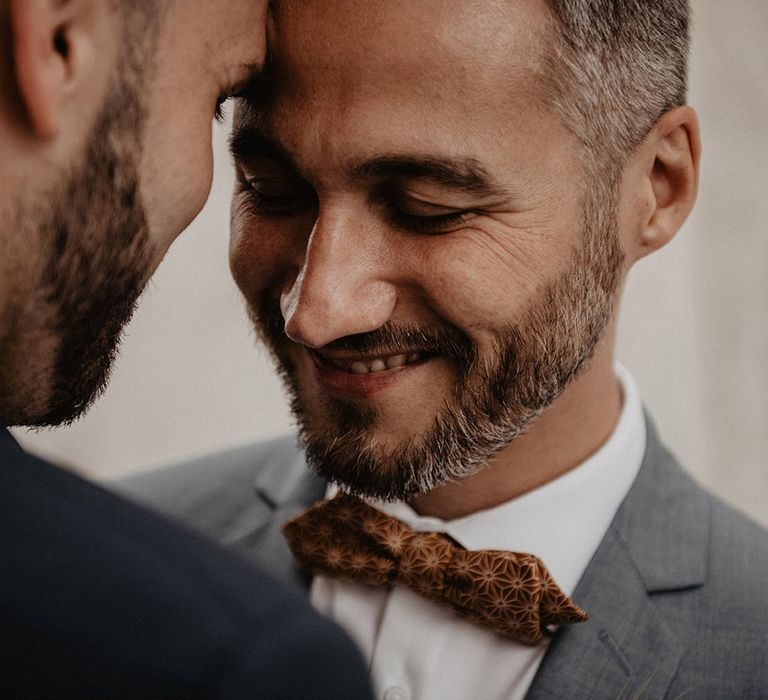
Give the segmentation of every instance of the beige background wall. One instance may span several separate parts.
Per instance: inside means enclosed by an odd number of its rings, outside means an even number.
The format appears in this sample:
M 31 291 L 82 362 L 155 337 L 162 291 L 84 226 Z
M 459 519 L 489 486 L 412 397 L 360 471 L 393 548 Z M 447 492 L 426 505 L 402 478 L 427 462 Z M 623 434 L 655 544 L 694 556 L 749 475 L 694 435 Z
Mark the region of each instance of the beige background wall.
M 670 247 L 638 265 L 626 294 L 619 356 L 632 370 L 666 440 L 700 480 L 768 525 L 768 237 L 764 229 L 768 214 L 768 4 L 762 0 L 694 0 L 695 18 L 691 100 L 701 117 L 705 148 L 700 198 L 696 213 Z M 232 182 L 222 129 L 214 133 L 218 159 L 214 187 L 206 209 L 172 249 L 147 292 L 127 336 L 109 391 L 83 420 L 72 427 L 35 434 L 17 433 L 28 448 L 97 476 L 112 475 L 290 431 L 290 418 L 279 386 L 262 351 L 255 349 L 238 294 L 229 278 L 226 259 L 228 199 Z

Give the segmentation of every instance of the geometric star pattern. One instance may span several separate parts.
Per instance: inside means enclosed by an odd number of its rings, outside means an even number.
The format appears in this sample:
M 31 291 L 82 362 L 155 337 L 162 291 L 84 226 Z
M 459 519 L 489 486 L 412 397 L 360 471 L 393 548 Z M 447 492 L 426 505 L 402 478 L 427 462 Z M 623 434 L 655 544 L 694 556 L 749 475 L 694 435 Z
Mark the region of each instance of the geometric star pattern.
M 284 525 L 283 531 L 297 561 L 312 575 L 320 574 L 376 586 L 405 585 L 431 600 L 449 605 L 464 618 L 526 645 L 536 645 L 547 635 L 548 627 L 585 621 L 587 616 L 557 585 L 540 559 L 534 555 L 494 550 L 468 551 L 443 534 L 415 532 L 399 521 L 374 508 L 355 496 L 340 494 L 333 499 L 316 504 Z

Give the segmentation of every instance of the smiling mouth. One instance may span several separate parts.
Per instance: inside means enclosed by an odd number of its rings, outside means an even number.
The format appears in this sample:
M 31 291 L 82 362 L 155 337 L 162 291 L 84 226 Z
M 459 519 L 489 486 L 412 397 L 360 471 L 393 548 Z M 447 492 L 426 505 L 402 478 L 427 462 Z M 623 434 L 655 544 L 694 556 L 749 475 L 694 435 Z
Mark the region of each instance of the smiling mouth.
M 428 358 L 427 353 L 415 352 L 363 357 L 333 357 L 317 351 L 312 351 L 313 358 L 321 364 L 349 374 L 360 375 L 372 374 L 397 369 L 418 363 Z

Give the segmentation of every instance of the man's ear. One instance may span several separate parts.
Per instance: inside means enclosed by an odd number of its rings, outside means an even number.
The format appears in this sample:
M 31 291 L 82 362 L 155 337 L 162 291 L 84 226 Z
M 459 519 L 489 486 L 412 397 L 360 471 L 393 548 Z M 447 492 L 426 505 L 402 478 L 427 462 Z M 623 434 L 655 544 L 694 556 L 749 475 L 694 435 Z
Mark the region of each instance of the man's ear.
M 11 51 L 12 69 L 29 130 L 38 138 L 49 139 L 56 135 L 61 127 L 63 113 L 73 92 L 83 85 L 83 80 L 94 67 L 96 56 L 93 31 L 98 23 L 94 15 L 104 11 L 109 3 L 99 0 L 95 3 L 84 0 L 7 0 L 12 42 Z
M 693 208 L 698 190 L 701 143 L 698 119 L 694 110 L 689 106 L 682 106 L 673 109 L 663 115 L 649 134 L 641 148 L 641 153 L 645 153 L 645 170 L 644 174 L 650 205 L 646 210 L 647 215 L 641 226 L 633 258 L 638 259 L 662 247 L 672 239 L 684 222 Z

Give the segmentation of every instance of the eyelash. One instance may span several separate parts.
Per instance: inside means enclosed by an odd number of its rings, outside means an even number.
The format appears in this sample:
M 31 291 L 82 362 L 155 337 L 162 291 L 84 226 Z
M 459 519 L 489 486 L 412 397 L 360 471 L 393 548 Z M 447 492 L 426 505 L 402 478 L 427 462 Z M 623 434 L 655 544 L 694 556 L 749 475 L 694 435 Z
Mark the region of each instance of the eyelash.
M 254 190 L 251 182 L 244 182 L 247 189 L 253 209 L 259 213 L 272 216 L 287 216 L 292 214 L 304 212 L 309 208 L 315 205 L 314 197 L 310 192 L 309 187 L 303 194 L 306 196 L 298 195 L 294 192 L 284 195 L 265 195 Z
M 400 227 L 417 233 L 430 234 L 438 234 L 443 232 L 452 226 L 462 223 L 468 219 L 474 212 L 466 210 L 460 210 L 445 214 L 429 216 L 420 216 L 409 214 L 391 205 L 387 205 L 387 214 L 391 221 Z
M 442 214 L 426 215 L 419 215 L 408 213 L 403 207 L 399 205 L 403 198 L 398 189 L 386 187 L 375 195 L 375 201 L 385 212 L 388 219 L 398 227 L 416 233 L 437 235 L 448 232 L 447 229 L 462 223 L 477 212 L 461 209 Z
M 217 103 L 215 108 L 214 117 L 215 121 L 221 125 L 224 121 L 224 117 L 223 106 L 229 98 L 229 95 L 222 95 L 217 98 Z
M 223 108 L 226 102 L 227 102 L 231 99 L 236 99 L 242 97 L 245 91 L 244 87 L 239 87 L 220 94 L 217 99 L 216 105 L 214 113 L 214 118 L 217 123 L 223 124 L 225 120 L 225 117 Z
M 476 213 L 471 210 L 460 210 L 444 214 L 428 216 L 420 216 L 407 213 L 390 201 L 379 198 L 379 203 L 384 209 L 387 217 L 395 226 L 415 233 L 430 234 L 440 234 L 450 227 L 462 223 Z M 256 191 L 251 183 L 246 180 L 245 185 L 248 191 L 253 209 L 259 213 L 271 216 L 289 216 L 293 214 L 302 213 L 308 209 L 317 205 L 314 195 L 308 187 L 304 195 L 294 192 L 284 195 L 265 195 Z

